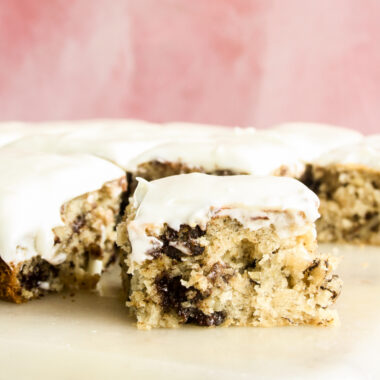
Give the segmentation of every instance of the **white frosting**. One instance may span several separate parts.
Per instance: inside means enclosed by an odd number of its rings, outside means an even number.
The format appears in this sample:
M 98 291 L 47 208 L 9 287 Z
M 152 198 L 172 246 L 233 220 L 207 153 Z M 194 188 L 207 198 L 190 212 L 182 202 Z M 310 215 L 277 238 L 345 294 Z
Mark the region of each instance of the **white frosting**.
M 174 176 L 150 182 L 140 179 L 132 201 L 136 211 L 135 218 L 128 223 L 127 227 L 132 247 L 131 262 L 140 262 L 150 258 L 149 251 L 162 244 L 154 237 L 148 236 L 147 227 L 151 233 L 159 233 L 161 227 L 165 223 L 175 230 L 179 230 L 181 224 L 186 224 L 192 227 L 198 225 L 204 228 L 209 220 L 215 216 L 227 215 L 238 220 L 246 227 L 255 230 L 273 224 L 280 236 L 297 235 L 303 233 L 307 223 L 313 223 L 318 217 L 319 200 L 316 195 L 300 182 L 294 179 L 285 177 L 213 176 L 197 173 Z
M 363 166 L 377 170 L 380 170 L 380 135 L 374 135 L 366 138 L 356 144 L 347 145 L 329 152 L 323 155 L 313 163 L 317 165 L 323 166 L 335 164 L 348 165 L 358 165 Z
M 52 227 L 63 225 L 60 213 L 61 206 L 67 201 L 85 193 L 99 189 L 105 182 L 122 177 L 124 173 L 121 169 L 107 161 L 88 155 L 81 154 L 75 155 L 59 155 L 39 153 L 26 153 L 9 150 L 0 150 L 0 170 L 1 174 L 0 183 L 0 256 L 7 263 L 17 263 L 38 255 L 55 265 L 66 258 L 63 254 L 54 250 Z
M 190 167 L 201 167 L 208 171 L 227 169 L 243 173 L 259 175 L 270 175 L 283 166 L 289 168 L 290 174 L 297 176 L 302 173 L 304 166 L 292 149 L 283 144 L 276 139 L 266 136 L 254 134 L 252 135 L 245 134 L 240 136 L 236 135 L 227 138 L 217 138 L 207 141 L 196 141 L 169 143 L 159 145 L 151 149 L 146 151 L 131 161 L 131 167 L 133 171 L 140 164 L 154 160 L 164 162 L 178 162 L 183 163 Z
M 28 136 L 13 142 L 8 147 L 30 151 L 58 153 L 90 153 L 109 160 L 127 170 L 131 160 L 146 150 L 159 144 L 169 141 L 179 141 L 191 139 L 207 140 L 219 136 L 238 136 L 252 135 L 255 131 L 251 128 L 243 129 L 201 125 L 193 125 L 185 123 L 155 124 L 137 120 L 96 120 L 92 121 L 74 122 L 77 127 L 58 135 L 37 134 L 33 136 Z
M 326 152 L 344 145 L 359 142 L 363 137 L 359 132 L 349 129 L 325 124 L 311 123 L 287 123 L 276 126 L 260 133 L 267 134 L 278 138 L 297 152 L 297 153 L 304 162 L 310 162 L 317 158 Z
M 62 133 L 72 130 L 77 126 L 72 123 L 68 122 L 53 122 L 33 123 L 19 122 L 13 121 L 11 122 L 0 122 L 0 146 L 3 146 L 23 137 L 32 135 L 37 134 L 46 134 L 50 135 Z

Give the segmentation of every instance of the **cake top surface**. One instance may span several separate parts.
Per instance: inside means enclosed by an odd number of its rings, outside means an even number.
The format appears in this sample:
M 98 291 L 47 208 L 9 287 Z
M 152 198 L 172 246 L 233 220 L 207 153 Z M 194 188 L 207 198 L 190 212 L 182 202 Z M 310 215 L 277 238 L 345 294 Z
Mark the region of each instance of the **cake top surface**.
M 3 146 L 26 136 L 30 136 L 36 134 L 46 134 L 50 135 L 62 133 L 70 131 L 74 129 L 73 123 L 67 122 L 53 122 L 31 123 L 13 121 L 9 122 L 0 122 L 0 146 Z
M 315 164 L 322 166 L 337 164 L 346 165 L 357 165 L 371 168 L 376 170 L 380 170 L 380 135 L 373 135 L 365 138 L 359 143 L 347 145 L 331 151 L 323 155 L 317 160 L 316 159 Z
M 53 237 L 52 228 L 62 224 L 60 212 L 61 206 L 67 201 L 83 194 L 99 189 L 105 182 L 123 177 L 124 173 L 121 169 L 105 160 L 88 155 L 81 154 L 75 155 L 60 155 L 40 153 L 26 153 L 9 149 L 0 151 L 0 171 L 2 175 L 0 181 L 0 218 L 1 222 L 0 237 L 0 256 L 6 262 L 19 262 L 39 254 L 49 262 L 54 263 L 60 260 L 53 251 Z
M 294 123 L 285 123 L 259 133 L 268 134 L 278 138 L 283 142 L 293 148 L 305 162 L 310 162 L 317 158 L 326 152 L 344 145 L 358 142 L 364 137 L 359 132 L 349 129 L 325 124 L 296 122 Z
M 182 223 L 194 227 L 198 224 L 203 230 L 211 218 L 215 216 L 229 216 L 239 221 L 246 227 L 254 230 L 271 224 L 276 225 L 278 234 L 297 234 L 305 226 L 306 222 L 312 223 L 319 216 L 318 211 L 319 201 L 316 195 L 300 182 L 294 179 L 285 177 L 256 177 L 247 175 L 229 176 L 214 176 L 198 173 L 194 173 L 168 177 L 150 182 L 140 179 L 132 201 L 133 207 L 137 210 L 134 219 L 128 222 L 128 232 L 132 247 L 132 260 L 139 263 L 148 257 L 147 252 L 160 245 L 159 241 L 153 237 L 147 235 L 146 229 L 159 233 L 160 229 L 165 224 L 178 231 Z M 284 215 L 285 210 L 292 218 Z
M 243 173 L 259 175 L 271 175 L 282 168 L 286 168 L 289 175 L 297 176 L 302 173 L 304 166 L 293 149 L 290 148 L 274 137 L 255 134 L 250 135 L 244 134 L 239 134 L 227 138 L 221 137 L 208 141 L 185 141 L 167 143 L 158 145 L 144 152 L 131 161 L 131 167 L 133 171 L 141 164 L 151 161 L 172 162 L 179 162 L 193 168 L 202 168 L 209 172 L 217 170 L 231 170 L 239 173 Z
M 90 153 L 111 161 L 125 169 L 129 169 L 129 162 L 139 154 L 159 144 L 169 141 L 181 141 L 190 139 L 207 140 L 219 136 L 251 135 L 255 132 L 253 128 L 233 128 L 203 125 L 194 125 L 186 123 L 155 124 L 137 120 L 94 120 L 90 121 L 73 122 L 78 127 L 67 130 L 55 135 L 47 135 L 39 132 L 37 127 L 35 135 L 28 135 L 15 141 L 8 145 L 14 149 L 55 153 Z

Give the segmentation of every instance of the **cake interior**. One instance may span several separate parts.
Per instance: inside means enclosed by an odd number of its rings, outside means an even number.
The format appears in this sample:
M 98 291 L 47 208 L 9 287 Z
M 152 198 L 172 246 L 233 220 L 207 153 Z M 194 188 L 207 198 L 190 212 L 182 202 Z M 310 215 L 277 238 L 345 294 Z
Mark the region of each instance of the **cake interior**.
M 162 248 L 150 251 L 148 259 L 139 264 L 130 262 L 131 247 L 128 237 L 126 222 L 119 225 L 118 243 L 123 247 L 122 270 L 124 277 L 124 287 L 127 291 L 127 303 L 137 320 L 137 326 L 143 330 L 158 327 L 175 327 L 189 323 L 201 326 L 275 326 L 308 324 L 325 326 L 336 323 L 336 312 L 329 309 L 340 293 L 341 281 L 334 273 L 336 263 L 334 259 L 316 252 L 314 224 L 310 224 L 303 235 L 289 238 L 280 238 L 272 226 L 253 231 L 245 228 L 236 220 L 229 217 L 216 217 L 209 220 L 205 231 L 198 227 L 192 228 L 187 225 L 181 225 L 180 230 L 176 231 L 164 224 L 157 238 L 163 243 Z M 134 210 L 130 210 L 129 218 L 133 218 Z
M 126 190 L 126 181 L 124 177 L 107 183 L 99 190 L 82 195 L 65 203 L 61 208 L 61 217 L 64 224 L 53 229 L 54 237 L 54 248 L 57 252 L 66 254 L 65 260 L 57 265 L 53 265 L 39 256 L 35 256 L 29 260 L 16 264 L 8 264 L 0 259 L 0 298 L 19 303 L 38 297 L 51 291 L 59 291 L 63 289 L 75 290 L 81 288 L 94 288 L 105 268 L 116 260 L 116 221 L 119 211 L 122 195 Z
M 380 245 L 380 172 L 359 166 L 334 164 L 326 166 L 309 165 L 302 180 L 309 188 L 317 194 L 321 202 L 320 209 L 321 218 L 316 221 L 319 242 L 342 242 L 358 244 L 367 244 Z

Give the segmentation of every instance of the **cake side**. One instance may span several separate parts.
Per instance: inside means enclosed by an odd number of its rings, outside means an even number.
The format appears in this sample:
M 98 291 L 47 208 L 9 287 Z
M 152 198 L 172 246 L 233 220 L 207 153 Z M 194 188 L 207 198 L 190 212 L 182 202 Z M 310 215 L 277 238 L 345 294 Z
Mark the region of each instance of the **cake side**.
M 335 242 L 357 244 L 367 244 L 380 245 L 380 170 L 356 164 L 333 164 L 325 166 L 312 165 L 308 168 L 302 181 L 317 194 L 321 202 L 320 207 L 321 218 L 316 223 L 318 234 L 318 241 L 323 242 Z
M 380 244 L 380 141 L 377 136 L 371 136 L 356 144 L 351 144 L 329 152 L 323 155 L 309 165 L 304 174 L 302 181 L 319 196 L 321 203 L 320 209 L 321 217 L 317 222 L 318 238 L 320 242 L 342 242 L 358 244 Z

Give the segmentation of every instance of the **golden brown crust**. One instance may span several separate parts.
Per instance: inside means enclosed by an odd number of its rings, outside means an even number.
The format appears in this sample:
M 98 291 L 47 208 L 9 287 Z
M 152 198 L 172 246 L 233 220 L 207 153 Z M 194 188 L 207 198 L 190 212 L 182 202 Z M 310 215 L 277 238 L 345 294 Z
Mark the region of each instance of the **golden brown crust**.
M 27 301 L 22 295 L 22 290 L 19 281 L 17 277 L 19 270 L 19 266 L 16 267 L 12 265 L 9 265 L 0 258 L 0 299 L 13 302 L 18 304 Z

